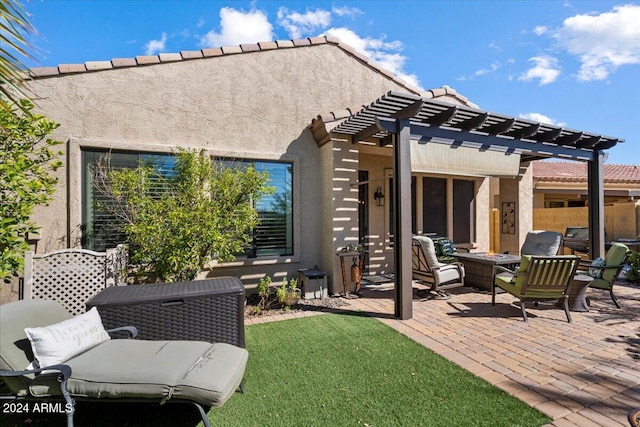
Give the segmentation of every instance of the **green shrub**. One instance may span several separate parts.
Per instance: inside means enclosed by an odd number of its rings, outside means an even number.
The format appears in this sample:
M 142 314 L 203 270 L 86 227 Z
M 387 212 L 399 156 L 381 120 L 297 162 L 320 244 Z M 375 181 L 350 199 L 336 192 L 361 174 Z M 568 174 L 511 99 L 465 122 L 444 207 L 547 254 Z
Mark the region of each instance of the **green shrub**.
M 204 152 L 181 150 L 177 153 L 175 172 L 169 176 L 163 175 L 151 167 L 143 166 L 133 169 L 109 170 L 107 161 L 99 163 L 93 171 L 95 188 L 113 201 L 103 207 L 124 220 L 123 229 L 133 250 L 132 261 L 147 267 L 162 282 L 192 280 L 214 257 L 220 262 L 233 261 L 250 243 L 251 233 L 258 224 L 258 215 L 253 204 L 264 195 L 272 193 L 273 189 L 267 185 L 269 174 L 259 172 L 252 166 L 245 168 L 226 166 L 215 161 Z M 162 196 L 158 197 L 159 188 Z
M 627 272 L 626 277 L 629 282 L 636 283 L 640 283 L 640 255 L 638 252 L 634 252 L 631 256 L 629 260 L 630 268 Z
M 36 232 L 39 228 L 31 220 L 34 208 L 39 205 L 45 205 L 50 201 L 58 180 L 52 175 L 62 164 L 58 157 L 62 153 L 51 148 L 62 143 L 47 137 L 60 125 L 44 116 L 32 113 L 34 106 L 31 101 L 24 99 L 19 101 L 19 105 L 8 103 L 9 109 L 0 108 L 0 279 L 6 282 L 13 276 L 17 276 L 22 269 L 24 260 L 24 253 L 30 249 L 26 239 L 28 233 Z

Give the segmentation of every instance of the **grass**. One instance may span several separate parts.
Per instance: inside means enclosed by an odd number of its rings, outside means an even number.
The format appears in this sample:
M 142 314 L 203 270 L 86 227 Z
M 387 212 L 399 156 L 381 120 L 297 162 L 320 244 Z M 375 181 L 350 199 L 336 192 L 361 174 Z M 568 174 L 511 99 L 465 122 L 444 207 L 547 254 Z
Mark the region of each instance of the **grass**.
M 494 387 L 372 318 L 361 316 L 328 314 L 320 316 L 256 325 L 247 328 L 246 336 L 250 357 L 245 379 L 246 394 L 233 396 L 224 406 L 208 412 L 213 426 L 262 426 L 293 425 L 316 426 L 443 426 L 460 425 L 485 426 L 541 426 L 549 422 L 549 418 L 499 389 Z
M 372 318 L 355 315 L 326 314 L 319 316 L 249 326 L 246 330 L 246 341 L 250 355 L 245 378 L 245 394 L 236 393 L 221 408 L 212 408 L 208 413 L 212 426 L 273 426 L 288 425 L 311 426 L 424 426 L 432 427 L 457 425 L 476 426 L 542 426 L 550 421 L 548 417 L 455 365 Z M 77 405 L 76 426 L 179 426 L 195 426 L 199 419 L 194 408 L 183 405 L 166 405 L 161 409 L 147 405 L 81 404 Z M 65 425 L 64 416 L 30 417 L 31 425 Z M 6 424 L 0 418 L 0 425 L 24 426 L 24 419 Z

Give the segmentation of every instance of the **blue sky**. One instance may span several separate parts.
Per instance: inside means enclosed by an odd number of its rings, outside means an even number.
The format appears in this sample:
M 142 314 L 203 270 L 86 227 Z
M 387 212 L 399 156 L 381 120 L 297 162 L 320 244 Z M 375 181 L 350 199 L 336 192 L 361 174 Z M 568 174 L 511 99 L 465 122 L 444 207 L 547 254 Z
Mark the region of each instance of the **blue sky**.
M 332 34 L 416 86 L 427 90 L 448 84 L 483 109 L 552 123 L 570 128 L 622 138 L 627 141 L 609 151 L 609 163 L 640 164 L 640 1 L 352 1 L 173 1 L 29 0 L 25 6 L 38 33 L 32 40 L 39 48 L 38 63 L 26 62 L 27 66 L 49 66 L 220 46 Z

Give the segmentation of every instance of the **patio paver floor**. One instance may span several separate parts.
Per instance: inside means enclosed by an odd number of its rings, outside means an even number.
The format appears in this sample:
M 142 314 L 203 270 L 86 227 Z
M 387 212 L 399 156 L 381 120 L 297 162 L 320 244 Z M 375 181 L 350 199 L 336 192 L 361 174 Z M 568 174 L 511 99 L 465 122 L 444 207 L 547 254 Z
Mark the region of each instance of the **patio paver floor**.
M 640 406 L 640 286 L 616 285 L 615 290 L 623 309 L 616 309 L 607 292 L 590 289 L 591 311 L 584 313 L 572 313 L 573 323 L 568 323 L 563 310 L 542 302 L 539 307 L 528 306 L 529 323 L 524 322 L 518 305 L 511 304 L 517 300 L 508 294 L 498 294 L 495 307 L 491 305 L 491 294 L 470 288 L 451 289 L 452 298 L 445 300 L 422 300 L 414 293 L 425 286 L 414 282 L 413 319 L 403 321 L 394 318 L 393 284 L 362 287 L 362 298 L 349 300 L 349 306 L 331 309 L 336 312 L 353 310 L 365 312 L 419 343 L 543 412 L 553 420 L 549 427 L 628 426 L 627 414 L 632 407 Z M 320 314 L 316 311 L 303 311 L 265 317 L 246 319 L 246 325 Z

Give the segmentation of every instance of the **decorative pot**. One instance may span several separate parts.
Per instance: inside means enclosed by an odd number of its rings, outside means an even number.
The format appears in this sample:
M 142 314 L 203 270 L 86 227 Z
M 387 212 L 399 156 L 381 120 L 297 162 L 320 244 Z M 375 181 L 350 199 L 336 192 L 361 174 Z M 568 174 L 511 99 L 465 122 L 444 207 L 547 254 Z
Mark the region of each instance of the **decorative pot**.
M 628 414 L 628 420 L 631 427 L 640 427 L 640 408 L 633 408 Z

